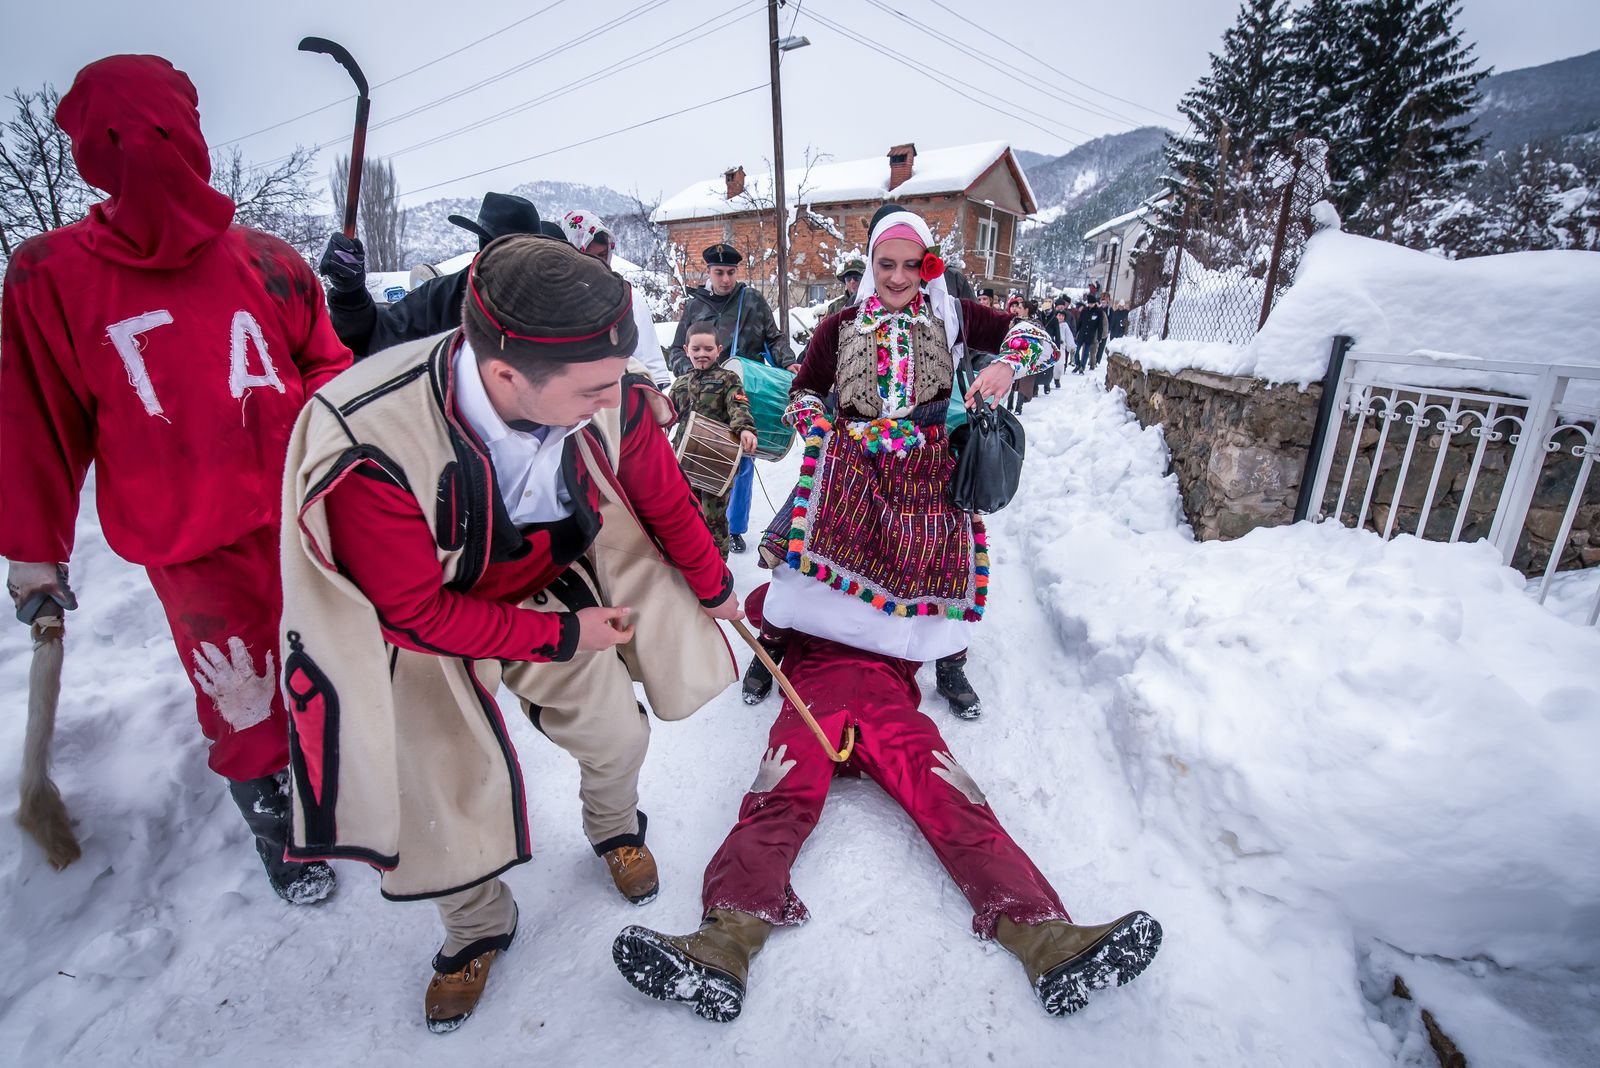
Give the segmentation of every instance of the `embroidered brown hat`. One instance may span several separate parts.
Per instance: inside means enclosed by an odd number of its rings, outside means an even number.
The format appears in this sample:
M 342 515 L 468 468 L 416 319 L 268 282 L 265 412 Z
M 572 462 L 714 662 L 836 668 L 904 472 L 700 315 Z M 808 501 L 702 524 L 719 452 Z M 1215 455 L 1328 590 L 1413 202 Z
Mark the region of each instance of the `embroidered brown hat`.
M 481 250 L 469 269 L 468 288 L 463 310 L 478 333 L 498 338 L 502 350 L 515 346 L 530 354 L 561 361 L 584 362 L 633 353 L 639 338 L 632 311 L 632 286 L 596 258 L 580 252 L 565 241 L 523 234 L 500 237 Z

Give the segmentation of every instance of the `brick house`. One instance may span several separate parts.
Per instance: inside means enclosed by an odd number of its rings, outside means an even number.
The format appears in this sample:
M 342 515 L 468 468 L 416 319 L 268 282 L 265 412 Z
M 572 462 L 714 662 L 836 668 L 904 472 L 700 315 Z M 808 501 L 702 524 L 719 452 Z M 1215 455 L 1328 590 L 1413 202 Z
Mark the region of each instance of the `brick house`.
M 789 294 L 790 306 L 812 305 L 837 293 L 836 267 L 849 253 L 864 254 L 871 216 L 889 198 L 925 217 L 948 260 L 965 272 L 976 288 L 993 287 L 999 294 L 1025 284 L 1017 265 L 1016 246 L 1019 223 L 1038 209 L 1034 194 L 1008 143 L 989 142 L 920 152 L 913 143 L 892 146 L 884 156 L 785 170 L 785 194 L 791 208 Z M 775 303 L 776 234 L 771 174 L 750 178 L 738 165 L 717 178 L 698 182 L 661 202 L 651 220 L 666 228 L 669 240 L 679 251 L 684 278 L 694 285 L 701 277 L 700 250 L 711 244 L 726 240 L 744 253 L 743 279 Z

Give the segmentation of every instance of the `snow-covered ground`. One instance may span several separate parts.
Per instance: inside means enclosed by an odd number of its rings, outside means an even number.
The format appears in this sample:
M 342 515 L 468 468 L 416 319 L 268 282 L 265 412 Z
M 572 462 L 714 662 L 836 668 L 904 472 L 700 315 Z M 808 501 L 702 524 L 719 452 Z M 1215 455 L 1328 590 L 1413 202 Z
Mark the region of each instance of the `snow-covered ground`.
M 188 688 L 143 575 L 109 555 L 91 518 L 82 522 L 74 574 L 85 607 L 72 617 L 56 771 L 85 843 L 83 860 L 55 874 L 7 818 L 0 821 L 0 1047 L 6 1063 L 192 1063 L 206 1058 L 340 1064 L 477 1063 L 798 1064 L 1431 1065 L 1416 1006 L 1427 1006 L 1475 1064 L 1600 1064 L 1600 776 L 1600 633 L 1563 617 L 1593 576 L 1565 580 L 1546 609 L 1482 546 L 1429 544 L 1328 527 L 1259 530 L 1236 542 L 1194 544 L 1183 525 L 1159 433 L 1142 429 L 1096 381 L 1068 377 L 1068 389 L 1028 406 L 1028 466 L 1019 500 L 992 521 L 995 573 L 989 618 L 973 631 L 972 676 L 988 711 L 980 722 L 956 722 L 933 695 L 924 703 L 1009 828 L 1086 922 L 1142 906 L 1166 925 L 1164 950 L 1143 978 L 1064 1021 L 1044 1016 L 1006 952 L 971 938 L 967 905 L 906 819 L 870 781 L 841 781 L 793 876 L 814 920 L 776 934 L 756 961 L 743 1017 L 719 1026 L 634 993 L 609 962 L 611 938 L 632 921 L 682 931 L 696 924 L 701 870 L 730 825 L 778 702 L 746 709 L 732 690 L 685 723 L 659 724 L 641 784 L 664 893 L 643 909 L 620 900 L 579 831 L 575 765 L 506 708 L 527 780 L 536 859 L 507 876 L 522 905 L 522 928 L 475 1017 L 453 1036 L 428 1035 L 419 1010 L 438 931 L 431 905 L 383 903 L 370 871 L 341 863 L 339 893 L 322 907 L 291 909 L 272 897 L 233 806 L 205 767 Z M 0 629 L 0 699 L 14 711 L 0 725 L 2 815 L 13 807 L 28 659 L 23 627 Z M 798 461 L 759 466 L 766 493 L 780 500 Z M 734 558 L 741 591 L 759 579 L 750 555 Z M 1419 1002 L 1388 995 L 1398 971 Z

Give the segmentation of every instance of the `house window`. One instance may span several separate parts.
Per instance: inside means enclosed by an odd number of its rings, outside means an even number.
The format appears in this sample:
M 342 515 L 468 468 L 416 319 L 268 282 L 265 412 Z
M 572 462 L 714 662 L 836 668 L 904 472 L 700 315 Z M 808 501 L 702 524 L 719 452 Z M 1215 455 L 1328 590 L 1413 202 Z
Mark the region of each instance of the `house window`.
M 1111 245 L 1107 242 L 1100 245 L 1100 262 L 1103 263 L 1109 262 Z
M 991 218 L 978 219 L 976 251 L 985 262 L 984 274 L 993 277 L 995 273 L 995 259 L 998 246 L 998 236 L 999 230 L 997 222 Z
M 809 284 L 806 289 L 806 302 L 813 305 L 827 300 L 827 287 L 822 284 Z

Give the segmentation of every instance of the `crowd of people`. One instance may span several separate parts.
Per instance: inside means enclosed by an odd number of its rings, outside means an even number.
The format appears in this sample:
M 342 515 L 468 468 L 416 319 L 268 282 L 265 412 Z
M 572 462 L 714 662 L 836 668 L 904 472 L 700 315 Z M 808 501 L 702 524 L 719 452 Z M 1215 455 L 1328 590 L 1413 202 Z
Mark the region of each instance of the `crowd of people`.
M 704 249 L 705 286 L 691 289 L 668 353 L 630 284 L 610 269 L 613 235 L 587 210 L 547 221 L 526 199 L 490 192 L 475 219 L 452 217 L 479 240 L 472 264 L 384 306 L 371 300 L 360 241 L 334 234 L 315 273 L 283 240 L 234 223 L 234 203 L 213 189 L 194 85 L 159 56 L 112 56 L 80 70 L 57 115 L 85 178 L 109 194 L 86 218 L 20 245 L 6 271 L 0 338 L 0 548 L 16 605 L 76 607 L 68 569 L 81 488 L 93 463 L 100 520 L 110 548 L 147 571 L 192 684 L 210 767 L 229 784 L 275 893 L 294 905 L 314 904 L 335 890 L 334 859 L 376 868 L 385 899 L 434 901 L 444 933 L 422 996 L 427 1028 L 448 1033 L 470 1017 L 518 929 L 518 905 L 502 874 L 531 858 L 524 777 L 495 696 L 503 684 L 539 732 L 577 761 L 583 833 L 618 893 L 642 906 L 661 890 L 638 788 L 654 718 L 669 723 L 695 713 L 739 679 L 722 624 L 750 619 L 806 707 L 786 694 L 733 827 L 705 871 L 698 929 L 680 936 L 631 925 L 615 938 L 613 960 L 629 984 L 722 1022 L 739 1015 L 753 957 L 775 929 L 807 918 L 789 872 L 841 769 L 867 773 L 907 811 L 974 909 L 973 930 L 1017 956 L 1042 1007 L 1060 1016 L 1145 969 L 1162 940 L 1159 924 L 1137 909 L 1107 924 L 1076 925 L 1049 882 L 1011 836 L 920 705 L 916 671 L 928 659 L 957 712 L 978 707 L 959 667 L 991 594 L 988 532 L 945 493 L 956 461 L 945 426 L 953 395 L 970 407 L 1003 403 L 1019 383 L 1053 373 L 1057 345 L 1092 365 L 1116 324 L 1091 293 L 1079 309 L 1000 311 L 943 265 L 924 220 L 892 203 L 878 213 L 852 290 L 797 357 L 763 297 L 735 277 L 744 252 L 723 242 Z M 789 374 L 783 421 L 804 443 L 800 477 L 757 545 L 771 580 L 740 597 L 726 557 L 745 548 L 754 432 L 741 360 Z M 690 490 L 666 431 L 691 410 L 727 421 L 744 456 L 727 497 Z M 759 704 L 773 681 L 767 669 L 745 674 L 745 697 Z

